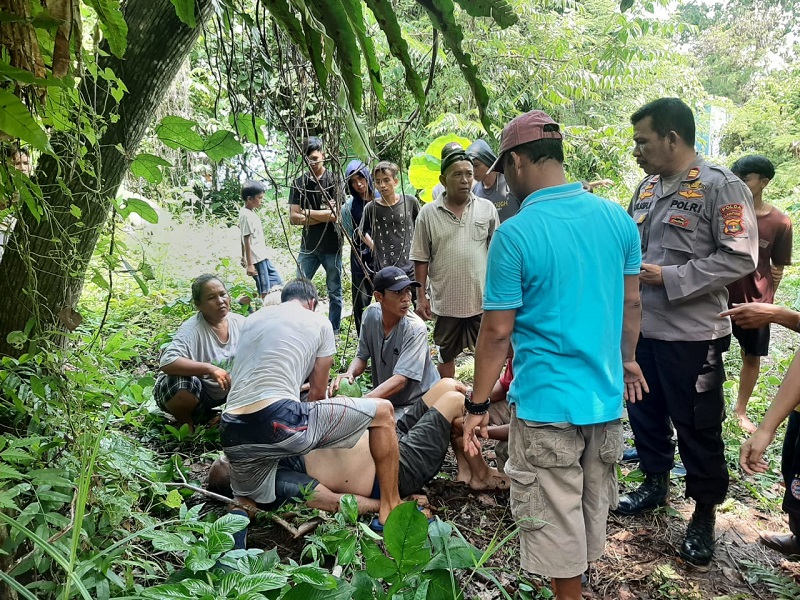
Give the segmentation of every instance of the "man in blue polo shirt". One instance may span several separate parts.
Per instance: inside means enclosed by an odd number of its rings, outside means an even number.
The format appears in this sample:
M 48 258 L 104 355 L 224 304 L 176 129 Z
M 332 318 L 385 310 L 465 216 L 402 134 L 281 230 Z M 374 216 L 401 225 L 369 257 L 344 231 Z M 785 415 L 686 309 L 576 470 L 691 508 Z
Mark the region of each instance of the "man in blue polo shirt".
M 532 111 L 513 120 L 503 131 L 499 157 L 492 169 L 504 173 L 512 194 L 525 199 L 518 214 L 499 227 L 489 249 L 483 321 L 477 344 L 474 396 L 466 403 L 465 452 L 480 451 L 474 428 L 488 423 L 489 398 L 512 343 L 514 373 L 526 375 L 513 378 L 508 396 L 512 411 L 506 472 L 511 478 L 511 509 L 520 526 L 521 564 L 525 570 L 551 578 L 558 600 L 581 600 L 581 574 L 602 555 L 605 541 L 607 512 L 617 501 L 616 464 L 623 450 L 621 419 L 624 396 L 635 402 L 647 387 L 635 358 L 641 315 L 638 278 L 641 259 L 638 232 L 622 207 L 584 191 L 580 183 L 567 183 L 563 167 L 562 135 L 557 124 L 542 111 Z

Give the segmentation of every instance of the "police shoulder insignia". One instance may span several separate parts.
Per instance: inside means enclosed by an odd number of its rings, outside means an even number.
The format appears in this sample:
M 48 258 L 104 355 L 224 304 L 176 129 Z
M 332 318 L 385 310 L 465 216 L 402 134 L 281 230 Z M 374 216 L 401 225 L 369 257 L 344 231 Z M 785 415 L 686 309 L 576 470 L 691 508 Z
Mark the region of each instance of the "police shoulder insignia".
M 745 226 L 743 220 L 743 206 L 740 204 L 728 204 L 721 207 L 720 212 L 722 216 L 724 224 L 723 233 L 726 235 L 735 237 L 745 233 Z
M 794 498 L 800 500 L 800 478 L 794 478 L 791 484 L 790 489 L 791 493 Z
M 700 174 L 700 168 L 698 167 L 693 167 L 688 171 L 686 179 L 687 181 L 691 181 L 697 178 Z

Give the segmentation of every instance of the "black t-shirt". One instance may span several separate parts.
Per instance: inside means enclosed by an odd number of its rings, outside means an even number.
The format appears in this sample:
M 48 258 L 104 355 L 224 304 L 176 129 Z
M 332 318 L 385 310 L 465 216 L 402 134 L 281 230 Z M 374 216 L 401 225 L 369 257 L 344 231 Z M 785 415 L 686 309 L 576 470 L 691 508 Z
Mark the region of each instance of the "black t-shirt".
M 328 209 L 328 198 L 337 204 L 337 211 L 341 209 L 342 199 L 341 190 L 330 170 L 326 170 L 319 181 L 309 172 L 297 178 L 292 185 L 289 200 L 289 205 L 299 205 L 301 209 L 321 210 Z M 302 235 L 301 251 L 328 254 L 334 254 L 339 252 L 341 248 L 341 240 L 338 226 L 333 222 L 327 222 L 304 227 Z

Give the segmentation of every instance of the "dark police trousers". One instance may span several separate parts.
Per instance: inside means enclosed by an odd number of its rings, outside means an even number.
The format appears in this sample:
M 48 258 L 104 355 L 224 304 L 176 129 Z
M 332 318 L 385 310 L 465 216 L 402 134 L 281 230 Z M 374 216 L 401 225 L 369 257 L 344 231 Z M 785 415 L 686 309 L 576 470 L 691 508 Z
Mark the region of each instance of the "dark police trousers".
M 722 423 L 725 417 L 723 386 L 725 379 L 723 353 L 729 348 L 731 335 L 722 338 L 708 341 L 664 341 L 640 337 L 636 353 L 637 359 L 650 390 L 641 401 L 627 404 L 629 418 L 634 434 L 642 471 L 648 474 L 663 474 L 671 470 L 674 465 L 675 444 L 672 437 L 672 425 L 677 434 L 679 452 L 686 470 L 686 496 L 699 503 L 718 504 L 724 502 L 729 482 L 722 436 Z

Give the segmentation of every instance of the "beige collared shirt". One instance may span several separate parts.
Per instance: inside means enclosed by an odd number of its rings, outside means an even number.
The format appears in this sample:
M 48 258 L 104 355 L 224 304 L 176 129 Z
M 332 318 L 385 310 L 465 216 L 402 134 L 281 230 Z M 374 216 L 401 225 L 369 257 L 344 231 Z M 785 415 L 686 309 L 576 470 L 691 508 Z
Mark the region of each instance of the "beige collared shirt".
M 435 315 L 462 318 L 470 317 L 481 313 L 489 244 L 496 228 L 500 222 L 497 210 L 492 202 L 472 194 L 460 219 L 445 206 L 443 195 L 422 208 L 417 219 L 410 255 L 411 261 L 428 262 L 428 288 L 432 311 Z

